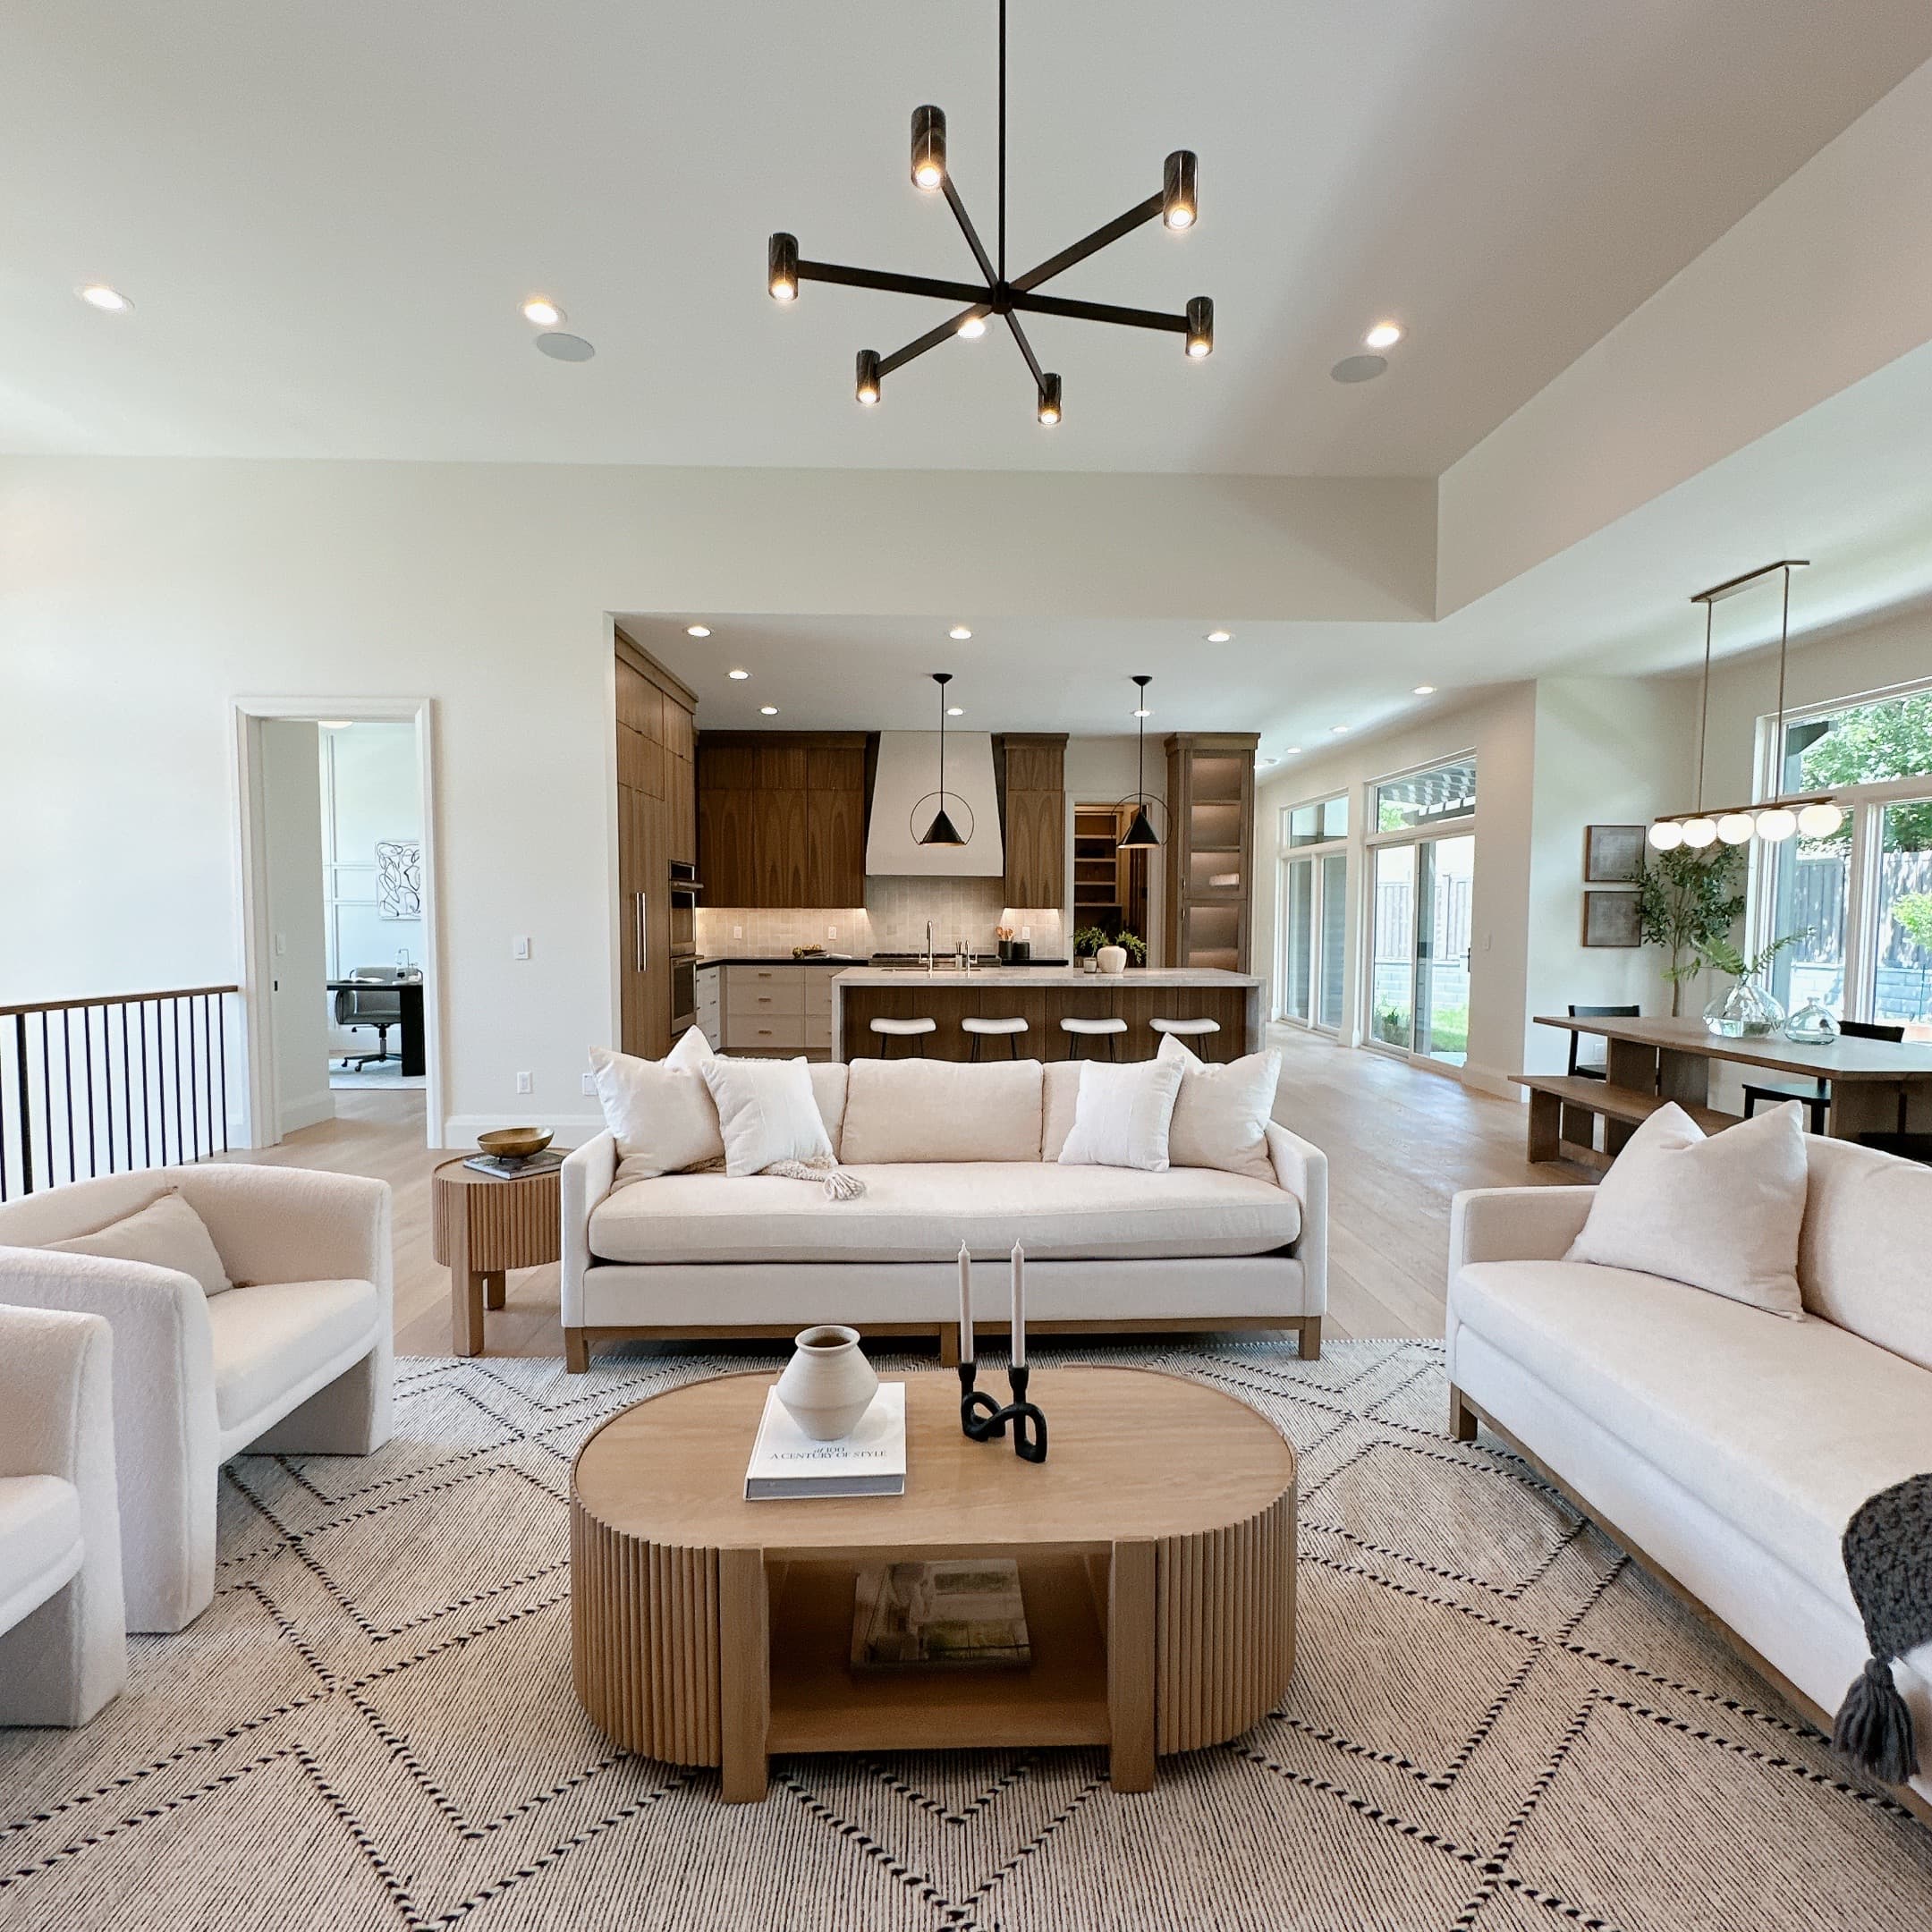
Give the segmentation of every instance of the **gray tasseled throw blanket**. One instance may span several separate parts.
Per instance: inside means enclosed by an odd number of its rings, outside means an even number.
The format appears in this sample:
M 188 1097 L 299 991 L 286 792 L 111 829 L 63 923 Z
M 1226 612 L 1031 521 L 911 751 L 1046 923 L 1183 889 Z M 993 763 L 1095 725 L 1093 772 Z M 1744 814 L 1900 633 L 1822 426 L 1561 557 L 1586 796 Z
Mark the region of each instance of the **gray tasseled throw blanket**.
M 1863 1618 L 1872 1654 L 1859 1679 L 1850 1687 L 1835 1721 L 1833 1743 L 1841 1752 L 1888 1784 L 1903 1784 L 1919 1768 L 1911 1716 L 1892 1677 L 1892 1662 L 1932 1639 L 1932 1473 L 1915 1476 L 1871 1497 L 1853 1514 L 1843 1538 L 1843 1559 L 1851 1589 Z

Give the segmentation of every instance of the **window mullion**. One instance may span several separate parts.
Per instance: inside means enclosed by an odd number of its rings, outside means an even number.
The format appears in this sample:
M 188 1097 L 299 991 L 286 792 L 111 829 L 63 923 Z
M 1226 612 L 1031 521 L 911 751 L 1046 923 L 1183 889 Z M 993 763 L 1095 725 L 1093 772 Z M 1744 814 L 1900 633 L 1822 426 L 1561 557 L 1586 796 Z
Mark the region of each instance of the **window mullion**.
M 1877 937 L 1869 924 L 1877 904 L 1874 852 L 1882 844 L 1882 804 L 1863 801 L 1852 813 L 1852 840 L 1847 871 L 1847 901 L 1845 913 L 1846 955 L 1843 1008 L 1846 1017 L 1869 1021 L 1873 1012 L 1876 987 L 1875 961 Z

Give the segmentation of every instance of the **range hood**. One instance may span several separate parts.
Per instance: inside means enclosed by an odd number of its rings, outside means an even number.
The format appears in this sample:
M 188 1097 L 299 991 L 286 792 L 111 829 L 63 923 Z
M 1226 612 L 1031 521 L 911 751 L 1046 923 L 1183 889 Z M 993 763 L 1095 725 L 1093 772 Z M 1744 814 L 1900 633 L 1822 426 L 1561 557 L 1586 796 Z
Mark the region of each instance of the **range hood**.
M 884 732 L 880 733 L 865 867 L 869 875 L 962 877 L 1004 877 L 1004 864 L 990 733 L 947 730 L 945 746 L 946 808 L 963 835 L 970 823 L 970 838 L 963 846 L 922 846 L 917 842 L 937 806 L 939 739 L 937 732 Z

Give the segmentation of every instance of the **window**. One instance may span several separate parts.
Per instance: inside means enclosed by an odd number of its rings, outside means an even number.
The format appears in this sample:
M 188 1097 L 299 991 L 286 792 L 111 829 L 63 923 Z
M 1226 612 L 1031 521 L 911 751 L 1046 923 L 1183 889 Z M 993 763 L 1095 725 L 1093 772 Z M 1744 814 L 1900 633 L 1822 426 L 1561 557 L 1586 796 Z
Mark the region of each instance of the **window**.
M 1472 813 L 1476 803 L 1476 767 L 1471 755 L 1377 784 L 1375 788 L 1375 830 L 1384 834 L 1414 828 Z
M 1342 1028 L 1345 1006 L 1345 977 L 1348 799 L 1342 795 L 1284 809 L 1281 817 L 1283 854 L 1278 944 L 1280 1018 L 1333 1033 Z
M 1293 849 L 1346 838 L 1348 828 L 1348 800 L 1344 794 L 1286 809 L 1283 814 L 1285 822 L 1284 843 Z
M 1847 814 L 1837 832 L 1824 839 L 1796 838 L 1768 852 L 1758 881 L 1754 935 L 1759 945 L 1790 932 L 1804 935 L 1779 955 L 1773 970 L 1772 989 L 1789 1009 L 1818 998 L 1840 1016 L 1903 1024 L 1910 1038 L 1932 1039 L 1932 689 L 1921 689 L 1787 718 L 1783 745 L 1768 745 L 1765 790 L 1792 794 L 1829 792 Z

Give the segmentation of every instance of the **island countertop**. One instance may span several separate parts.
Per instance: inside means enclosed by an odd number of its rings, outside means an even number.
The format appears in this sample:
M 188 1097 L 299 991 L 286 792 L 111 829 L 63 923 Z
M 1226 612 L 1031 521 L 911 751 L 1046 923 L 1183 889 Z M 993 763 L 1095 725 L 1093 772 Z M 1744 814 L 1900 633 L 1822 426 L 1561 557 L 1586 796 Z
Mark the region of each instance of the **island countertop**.
M 1104 991 L 1150 987 L 1251 989 L 1263 984 L 1259 976 L 1212 968 L 1133 968 L 1115 976 L 1068 967 L 1038 967 L 993 963 L 966 972 L 953 966 L 936 967 L 929 973 L 922 967 L 879 968 L 866 966 L 850 968 L 835 976 L 834 985 L 850 987 L 935 986 L 951 987 L 1086 989 Z

